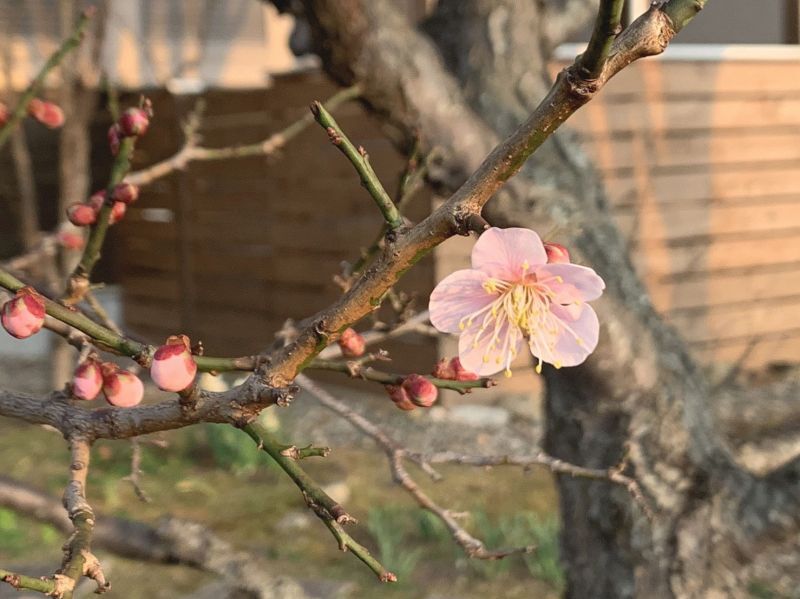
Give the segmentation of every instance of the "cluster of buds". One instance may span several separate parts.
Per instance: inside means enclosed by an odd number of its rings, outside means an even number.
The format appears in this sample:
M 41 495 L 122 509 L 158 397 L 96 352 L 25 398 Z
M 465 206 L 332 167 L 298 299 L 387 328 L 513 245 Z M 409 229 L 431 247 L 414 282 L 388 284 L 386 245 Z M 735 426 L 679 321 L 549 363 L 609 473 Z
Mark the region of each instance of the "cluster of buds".
M 17 291 L 14 297 L 6 302 L 0 310 L 0 321 L 7 332 L 18 339 L 27 338 L 38 332 L 43 327 L 45 316 L 45 305 L 44 298 L 31 287 L 24 287 Z
M 447 380 L 462 381 L 474 381 L 479 379 L 478 375 L 465 369 L 462 365 L 459 357 L 455 357 L 449 360 L 445 358 L 439 361 L 433 369 L 432 374 L 434 377 Z
M 141 401 L 144 393 L 144 387 L 142 381 L 133 373 L 119 368 L 116 364 L 109 362 L 101 364 L 100 369 L 102 377 L 102 390 L 105 398 L 108 403 L 114 406 L 124 408 L 137 406 Z
M 390 398 L 400 410 L 410 411 L 418 407 L 429 408 L 437 401 L 438 391 L 435 385 L 424 376 L 417 374 L 410 374 L 403 378 L 399 385 L 386 385 L 385 388 Z
M 81 232 L 76 230 L 67 223 L 63 223 L 57 232 L 56 239 L 59 245 L 68 250 L 78 250 L 83 248 L 85 244 L 85 240 L 84 236 Z
M 81 227 L 93 225 L 106 201 L 106 190 L 96 191 L 87 201 L 74 203 L 67 207 L 66 213 L 69 220 L 72 224 Z M 114 187 L 110 197 L 112 208 L 109 218 L 109 224 L 114 225 L 124 217 L 128 205 L 137 200 L 139 195 L 139 187 L 127 182 L 122 182 Z
M 34 98 L 28 103 L 27 110 L 29 115 L 47 127 L 53 129 L 61 127 L 65 121 L 65 117 L 62 109 L 54 103 Z
M 149 121 L 152 115 L 152 110 L 148 101 L 142 108 L 130 108 L 126 110 L 112 126 L 108 129 L 108 139 L 109 145 L 112 155 L 116 156 L 118 154 L 120 145 L 123 138 L 130 137 L 138 137 L 145 134 L 149 126 Z
M 342 333 L 337 342 L 340 347 L 343 356 L 349 358 L 354 358 L 362 356 L 365 352 L 366 344 L 364 337 L 352 328 L 347 328 Z

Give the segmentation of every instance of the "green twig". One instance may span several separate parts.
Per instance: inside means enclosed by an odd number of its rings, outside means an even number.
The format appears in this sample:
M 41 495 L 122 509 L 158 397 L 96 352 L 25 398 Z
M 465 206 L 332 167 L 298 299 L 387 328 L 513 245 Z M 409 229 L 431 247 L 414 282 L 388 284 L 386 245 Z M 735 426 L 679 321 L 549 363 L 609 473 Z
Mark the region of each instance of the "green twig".
M 89 336 L 92 342 L 107 351 L 132 358 L 145 367 L 156 346 L 139 342 L 117 333 L 93 320 L 78 310 L 42 296 L 47 314 Z M 204 372 L 253 371 L 257 367 L 259 360 L 258 356 L 223 357 L 195 356 L 194 358 L 199 370 Z M 5 270 L 0 269 L 0 286 L 14 293 L 26 285 Z
M 624 0 L 601 0 L 591 37 L 586 50 L 578 59 L 578 67 L 587 79 L 596 79 L 601 73 L 614 41 L 622 30 L 621 22 Z
M 0 580 L 10 585 L 17 590 L 29 590 L 39 592 L 48 595 L 52 595 L 56 588 L 56 583 L 54 579 L 49 577 L 43 578 L 37 578 L 19 574 L 0 568 Z
M 333 371 L 343 373 L 355 378 L 359 378 L 385 385 L 399 385 L 406 375 L 383 372 L 370 367 L 355 367 L 352 362 L 321 359 L 317 358 L 310 362 L 306 369 Z M 480 388 L 489 388 L 496 385 L 496 380 L 486 377 L 471 381 L 460 381 L 438 378 L 425 374 L 425 378 L 438 388 L 453 390 L 462 394 L 469 393 L 471 389 Z
M 358 174 L 364 186 L 373 198 L 381 212 L 388 226 L 392 229 L 397 229 L 403 224 L 403 220 L 396 206 L 385 190 L 369 162 L 367 152 L 361 147 L 357 148 L 348 138 L 332 116 L 319 101 L 314 101 L 311 106 L 312 113 L 317 122 L 325 128 L 333 144 L 350 160 Z
M 346 532 L 342 525 L 355 521 L 340 504 L 331 498 L 294 460 L 283 453 L 286 446 L 279 443 L 263 431 L 258 431 L 254 425 L 248 424 L 241 429 L 284 470 L 301 491 L 309 508 L 324 522 L 336 539 L 342 552 L 349 550 L 372 570 L 382 582 L 396 582 L 396 576 L 387 570 L 361 545 Z
M 12 131 L 25 116 L 30 102 L 39 92 L 46 77 L 53 68 L 60 64 L 69 52 L 79 46 L 84 36 L 85 28 L 96 11 L 91 7 L 84 10 L 71 36 L 64 40 L 61 45 L 44 64 L 36 76 L 19 98 L 18 102 L 8 120 L 0 129 L 0 149 L 6 144 Z
M 121 142 L 119 150 L 113 165 L 105 196 L 106 200 L 98 214 L 96 222 L 92 227 L 81 258 L 75 269 L 69 278 L 65 300 L 68 304 L 74 304 L 81 300 L 89 287 L 91 273 L 98 260 L 100 259 L 102 247 L 110 224 L 110 218 L 114 203 L 110 200 L 116 186 L 122 182 L 130 167 L 130 161 L 137 137 L 126 137 Z

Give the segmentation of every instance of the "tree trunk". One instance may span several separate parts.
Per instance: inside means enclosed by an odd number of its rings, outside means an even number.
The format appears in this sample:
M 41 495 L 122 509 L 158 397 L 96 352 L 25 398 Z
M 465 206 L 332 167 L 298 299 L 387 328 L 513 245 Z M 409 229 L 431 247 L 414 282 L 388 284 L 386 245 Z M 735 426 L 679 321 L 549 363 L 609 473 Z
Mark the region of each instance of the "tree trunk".
M 607 282 L 607 290 L 597 307 L 603 328 L 598 350 L 583 366 L 558 370 L 547 368 L 547 449 L 556 456 L 581 465 L 605 468 L 617 463 L 629 444 L 631 468 L 656 511 L 656 518 L 650 523 L 624 493 L 610 485 L 563 478 L 559 480 L 563 523 L 562 556 L 567 571 L 568 597 L 746 597 L 749 586 L 763 582 L 781 592 L 798 592 L 798 526 L 800 522 L 800 463 L 798 459 L 761 478 L 738 466 L 715 429 L 709 399 L 709 385 L 680 338 L 658 317 L 628 257 L 625 243 L 611 219 L 597 174 L 567 133 L 557 133 L 546 143 L 508 188 L 487 206 L 486 215 L 494 225 L 523 225 L 544 232 L 557 225 L 578 262 L 592 265 Z M 558 9 L 566 3 L 505 0 L 441 0 L 421 35 L 390 2 L 375 0 L 304 0 L 303 5 L 326 69 L 343 83 L 363 82 L 367 102 L 377 111 L 408 130 L 417 129 L 429 143 L 444 147 L 450 153 L 439 183 L 451 187 L 460 184 L 495 144 L 531 111 L 549 86 L 546 67 L 552 45 L 563 32 L 547 31 L 550 24 L 570 21 Z

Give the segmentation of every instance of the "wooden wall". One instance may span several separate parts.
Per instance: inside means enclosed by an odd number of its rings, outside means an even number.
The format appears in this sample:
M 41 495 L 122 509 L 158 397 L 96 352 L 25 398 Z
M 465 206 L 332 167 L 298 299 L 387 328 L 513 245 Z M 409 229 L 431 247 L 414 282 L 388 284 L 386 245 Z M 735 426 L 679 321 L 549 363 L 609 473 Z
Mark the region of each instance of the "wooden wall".
M 138 334 L 156 341 L 177 330 L 203 340 L 208 351 L 217 355 L 253 352 L 268 346 L 287 318 L 302 319 L 329 305 L 341 292 L 332 279 L 343 260 L 354 261 L 373 240 L 383 220 L 346 159 L 331 145 L 323 129 L 314 124 L 287 145 L 280 155 L 192 165 L 185 173 L 173 175 L 147 188 L 121 225 L 124 247 L 120 253 L 126 324 Z M 337 89 L 320 75 L 313 74 L 281 77 L 271 89 L 242 92 L 211 92 L 204 96 L 207 105 L 202 132 L 207 146 L 222 146 L 260 141 L 303 115 L 311 100 L 328 98 Z M 392 192 L 404 161 L 381 131 L 379 124 L 353 102 L 336 111 L 337 120 L 354 141 L 368 149 L 372 165 Z M 156 115 L 151 134 L 144 137 L 139 164 L 146 164 L 169 155 L 179 146 L 180 132 L 158 127 L 158 119 L 169 124 L 192 107 L 188 100 L 181 104 L 165 94 L 153 96 Z M 436 348 L 424 339 L 412 340 L 405 364 L 410 368 L 431 368 Z M 403 287 L 419 291 L 426 298 L 433 286 L 432 263 L 430 259 L 408 275 Z M 421 217 L 429 200 L 422 197 L 411 210 Z
M 629 238 L 633 258 L 657 305 L 677 327 L 703 362 L 733 362 L 749 350 L 748 367 L 756 368 L 773 361 L 796 361 L 800 351 L 800 65 L 789 63 L 643 61 L 626 70 L 570 121 L 602 173 L 615 216 Z M 251 351 L 265 345 L 286 317 L 302 318 L 324 306 L 339 293 L 331 279 L 342 259 L 352 259 L 358 247 L 367 245 L 379 223 L 377 213 L 347 164 L 317 128 L 310 128 L 278 158 L 202 164 L 149 188 L 122 227 L 125 247 L 121 259 L 128 325 L 154 339 L 178 329 L 203 338 L 214 352 Z M 208 144 L 219 145 L 259 140 L 300 115 L 310 99 L 327 97 L 333 88 L 316 74 L 281 79 L 267 92 L 209 93 L 205 133 Z M 403 163 L 374 121 L 353 104 L 339 111 L 339 121 L 369 152 L 382 180 L 392 183 Z M 406 283 L 420 292 L 422 306 L 433 282 L 467 260 L 471 240 L 453 240 L 436 252 L 436 265 L 426 262 Z M 179 135 L 160 134 L 147 140 L 142 163 L 167 155 L 177 147 Z M 157 99 L 156 112 L 166 120 L 185 109 L 166 96 Z M 147 220 L 151 208 L 166 208 L 172 216 L 170 223 Z M 420 367 L 430 363 L 430 344 L 419 341 L 421 352 Z
M 579 134 L 602 174 L 617 220 L 630 239 L 632 256 L 659 309 L 665 312 L 704 362 L 733 362 L 749 350 L 748 367 L 759 367 L 771 361 L 796 361 L 800 355 L 800 64 L 789 62 L 677 62 L 650 60 L 636 63 L 624 71 L 568 123 Z

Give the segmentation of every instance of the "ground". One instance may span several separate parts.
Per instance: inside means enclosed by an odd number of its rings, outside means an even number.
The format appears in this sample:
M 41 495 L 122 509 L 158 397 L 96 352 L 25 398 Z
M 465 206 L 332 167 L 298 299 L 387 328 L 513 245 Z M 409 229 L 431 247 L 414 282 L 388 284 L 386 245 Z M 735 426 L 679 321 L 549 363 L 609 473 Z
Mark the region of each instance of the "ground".
M 267 425 L 278 427 L 281 439 L 299 444 L 331 445 L 330 457 L 305 460 L 303 466 L 360 520 L 353 533 L 401 577 L 397 585 L 382 585 L 352 556 L 339 552 L 329 532 L 306 508 L 296 487 L 241 433 L 227 427 L 208 425 L 155 436 L 168 446 L 145 444 L 143 486 L 153 502 L 142 503 L 127 480 L 131 447 L 128 442 L 97 442 L 94 453 L 88 495 L 97 511 L 154 523 L 164 514 L 202 522 L 237 547 L 267 557 L 275 572 L 295 578 L 318 597 L 478 598 L 557 597 L 561 574 L 556 557 L 556 499 L 552 478 L 542 470 L 441 468 L 446 480 L 435 484 L 414 470 L 418 480 L 438 500 L 457 511 L 470 511 L 469 529 L 493 547 L 538 543 L 540 554 L 494 562 L 467 560 L 435 519 L 424 512 L 392 482 L 385 459 L 347 423 L 315 404 L 311 397 L 300 396 L 290 408 L 268 410 Z M 471 407 L 459 398 L 451 398 L 448 409 L 405 413 L 394 409 L 379 387 L 367 387 L 368 393 L 347 389 L 339 393 L 349 404 L 399 432 L 395 435 L 417 450 L 453 449 L 468 452 L 525 452 L 537 443 L 540 430 L 529 398 L 517 397 L 487 410 Z M 3 419 L 0 423 L 0 453 L 5 472 L 59 497 L 66 479 L 67 450 L 58 433 Z M 214 597 L 213 577 L 186 567 L 140 564 L 99 552 L 114 587 L 108 598 L 170 598 L 191 596 L 201 588 Z M 0 508 L 0 564 L 36 575 L 56 568 L 63 538 L 57 531 Z M 37 392 L 47 391 L 46 365 L 38 361 L 5 361 L 0 372 L 0 387 Z M 26 597 L 7 588 L 0 588 L 0 597 Z M 86 586 L 82 597 L 91 594 L 91 586 Z

